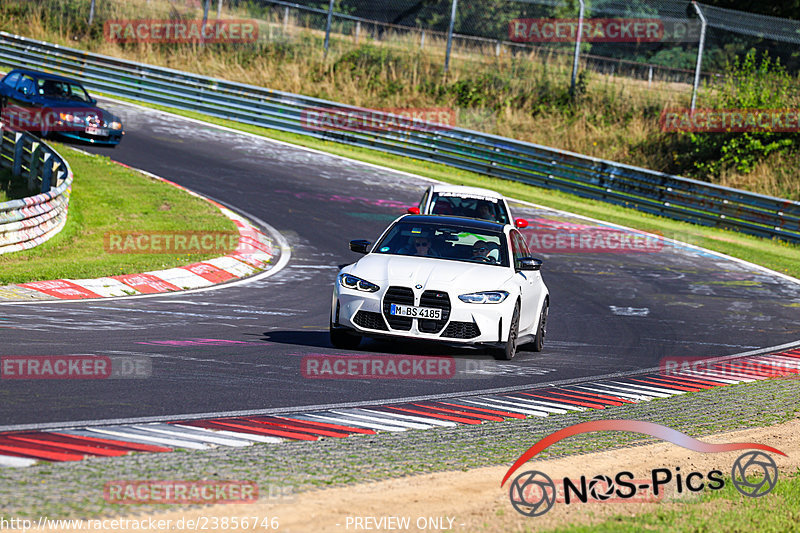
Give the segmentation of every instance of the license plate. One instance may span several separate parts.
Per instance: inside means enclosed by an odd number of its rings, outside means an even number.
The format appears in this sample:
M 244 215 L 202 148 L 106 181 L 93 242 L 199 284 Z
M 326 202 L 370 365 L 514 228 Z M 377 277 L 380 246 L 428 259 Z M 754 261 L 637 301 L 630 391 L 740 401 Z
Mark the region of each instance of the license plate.
M 440 309 L 391 304 L 390 309 L 390 314 L 396 316 L 408 317 L 435 320 L 441 320 L 442 314 L 442 310 Z
M 86 133 L 90 135 L 101 136 L 107 136 L 108 134 L 108 129 L 92 127 L 86 127 L 85 132 Z

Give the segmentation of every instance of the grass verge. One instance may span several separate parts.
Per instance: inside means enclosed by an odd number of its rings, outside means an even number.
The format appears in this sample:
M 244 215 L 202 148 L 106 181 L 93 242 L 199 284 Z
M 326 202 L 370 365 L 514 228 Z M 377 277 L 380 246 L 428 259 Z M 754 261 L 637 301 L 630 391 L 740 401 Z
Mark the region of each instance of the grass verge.
M 800 245 L 746 235 L 741 233 L 682 222 L 595 200 L 584 199 L 577 196 L 452 168 L 439 164 L 421 161 L 290 133 L 250 125 L 193 112 L 158 105 L 146 104 L 128 99 L 113 97 L 118 99 L 227 127 L 357 160 L 423 176 L 450 183 L 490 188 L 510 197 L 662 235 L 751 262 L 800 279 Z
M 107 232 L 184 232 L 189 228 L 194 232 L 217 232 L 236 233 L 236 226 L 214 206 L 171 185 L 148 177 L 114 163 L 109 158 L 84 154 L 57 143 L 51 143 L 61 155 L 67 159 L 75 175 L 66 225 L 60 233 L 38 247 L 25 251 L 0 255 L 0 284 L 5 284 L 62 278 L 88 278 L 135 273 L 179 266 L 225 254 L 224 249 L 201 254 L 108 253 L 103 239 Z

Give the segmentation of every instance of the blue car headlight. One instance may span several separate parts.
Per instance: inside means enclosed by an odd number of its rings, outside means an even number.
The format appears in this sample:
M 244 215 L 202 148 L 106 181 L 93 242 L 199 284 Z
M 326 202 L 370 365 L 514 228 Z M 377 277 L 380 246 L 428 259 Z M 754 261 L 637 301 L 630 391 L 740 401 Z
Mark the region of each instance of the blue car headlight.
M 377 285 L 350 274 L 341 274 L 338 279 L 341 286 L 349 289 L 367 292 L 376 292 L 381 288 Z
M 508 297 L 509 293 L 505 291 L 487 291 L 483 292 L 478 292 L 460 295 L 459 299 L 466 303 L 485 304 L 483 303 L 495 304 L 503 302 Z

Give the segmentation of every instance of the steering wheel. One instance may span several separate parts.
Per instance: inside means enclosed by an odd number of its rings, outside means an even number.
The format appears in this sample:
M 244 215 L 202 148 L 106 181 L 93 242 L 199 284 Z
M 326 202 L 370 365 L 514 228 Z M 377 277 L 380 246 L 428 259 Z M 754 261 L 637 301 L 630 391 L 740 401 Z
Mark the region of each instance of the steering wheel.
M 494 258 L 486 256 L 478 255 L 479 256 L 474 256 L 470 259 L 475 260 L 480 260 L 487 263 L 493 263 L 495 262 Z

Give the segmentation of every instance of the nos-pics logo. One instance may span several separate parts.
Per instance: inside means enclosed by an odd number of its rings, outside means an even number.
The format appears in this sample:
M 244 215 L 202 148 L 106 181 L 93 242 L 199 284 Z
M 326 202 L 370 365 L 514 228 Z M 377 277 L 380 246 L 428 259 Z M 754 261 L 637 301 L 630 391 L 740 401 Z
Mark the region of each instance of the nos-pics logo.
M 547 513 L 558 501 L 566 504 L 616 500 L 621 501 L 646 498 L 661 499 L 667 486 L 674 486 L 677 493 L 701 491 L 705 489 L 718 490 L 726 486 L 723 472 L 719 470 L 686 472 L 677 467 L 652 469 L 649 478 L 635 479 L 631 472 L 622 471 L 612 475 L 598 475 L 588 479 L 584 475 L 576 479 L 564 478 L 555 483 L 545 472 L 534 470 L 526 471 L 516 476 L 509 486 L 509 499 L 514 509 L 525 516 L 536 517 Z M 736 459 L 731 470 L 731 480 L 736 489 L 742 494 L 749 497 L 759 497 L 770 493 L 777 483 L 778 471 L 775 461 L 763 451 L 786 456 L 781 451 L 766 445 L 755 443 L 710 444 L 702 442 L 678 431 L 655 423 L 631 420 L 603 420 L 576 424 L 558 431 L 542 439 L 522 454 L 507 472 L 501 483 L 501 487 L 524 464 L 541 451 L 562 439 L 582 433 L 601 431 L 625 431 L 646 434 L 700 453 L 714 453 L 741 450 L 749 450 Z

